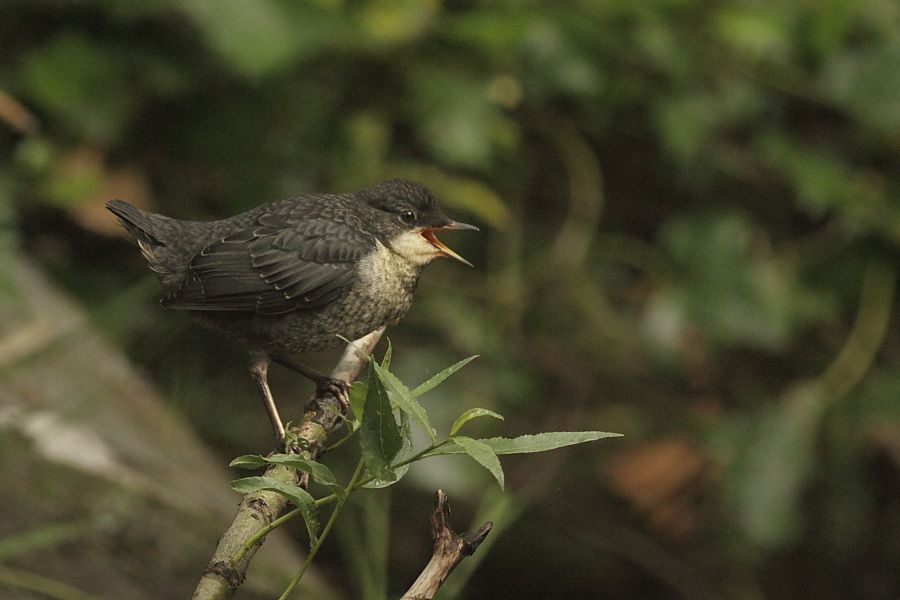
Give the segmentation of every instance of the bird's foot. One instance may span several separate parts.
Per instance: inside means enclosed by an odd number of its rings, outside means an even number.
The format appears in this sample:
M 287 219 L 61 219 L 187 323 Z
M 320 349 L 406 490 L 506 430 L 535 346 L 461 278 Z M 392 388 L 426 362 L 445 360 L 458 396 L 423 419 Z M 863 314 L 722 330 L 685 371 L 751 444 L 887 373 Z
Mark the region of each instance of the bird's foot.
M 325 377 L 320 380 L 316 381 L 316 397 L 322 397 L 329 394 L 334 396 L 338 401 L 341 407 L 342 414 L 346 414 L 349 408 L 349 396 L 350 384 L 342 380 L 328 377 Z

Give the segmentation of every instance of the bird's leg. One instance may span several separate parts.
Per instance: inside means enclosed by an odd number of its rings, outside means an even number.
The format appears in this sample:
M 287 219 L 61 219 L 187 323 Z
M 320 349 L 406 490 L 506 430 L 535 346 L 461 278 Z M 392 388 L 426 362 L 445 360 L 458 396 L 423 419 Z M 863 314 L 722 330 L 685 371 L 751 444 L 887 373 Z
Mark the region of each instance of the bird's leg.
M 281 356 L 273 356 L 272 360 L 300 374 L 314 382 L 316 385 L 316 395 L 321 396 L 328 393 L 334 395 L 341 405 L 342 412 L 346 413 L 349 407 L 349 384 L 345 381 L 327 376 L 314 369 L 294 360 Z
M 269 357 L 265 352 L 257 350 L 250 350 L 249 371 L 257 387 L 259 395 L 263 402 L 275 433 L 278 447 L 283 445 L 285 438 L 285 429 L 276 406 L 268 383 L 267 376 L 269 361 Z

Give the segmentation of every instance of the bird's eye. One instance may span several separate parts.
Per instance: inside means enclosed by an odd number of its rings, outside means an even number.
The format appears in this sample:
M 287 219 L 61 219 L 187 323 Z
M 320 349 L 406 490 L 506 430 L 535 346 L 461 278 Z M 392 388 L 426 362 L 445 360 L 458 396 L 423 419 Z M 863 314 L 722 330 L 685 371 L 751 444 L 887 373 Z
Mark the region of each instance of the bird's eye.
M 416 219 L 416 216 L 414 212 L 407 210 L 405 210 L 400 213 L 401 222 L 402 220 L 406 224 L 410 225 L 414 223 Z

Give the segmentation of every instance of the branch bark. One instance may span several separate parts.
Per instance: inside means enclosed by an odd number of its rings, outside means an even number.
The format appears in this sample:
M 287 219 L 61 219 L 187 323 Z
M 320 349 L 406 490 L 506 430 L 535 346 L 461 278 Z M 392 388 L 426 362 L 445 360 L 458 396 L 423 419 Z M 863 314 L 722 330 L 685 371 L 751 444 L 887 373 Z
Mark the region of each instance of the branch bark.
M 243 582 L 250 562 L 265 538 L 260 539 L 238 560 L 234 560 L 244 546 L 261 530 L 281 515 L 288 503 L 285 497 L 275 492 L 260 491 L 245 495 L 231 524 L 222 536 L 192 596 L 191 600 L 222 600 L 231 596 Z M 309 460 L 315 459 L 325 445 L 328 435 L 341 421 L 341 408 L 339 400 L 329 393 L 315 398 L 307 407 L 299 425 L 290 429 L 298 441 L 290 450 Z M 382 327 L 347 346 L 331 377 L 351 384 L 359 374 L 384 331 Z M 279 465 L 273 465 L 266 470 L 265 476 L 283 483 L 295 485 L 305 484 L 305 479 L 301 482 L 295 469 Z
M 431 600 L 452 571 L 466 556 L 472 555 L 492 529 L 493 523 L 487 522 L 474 533 L 456 534 L 450 526 L 450 510 L 447 496 L 441 489 L 435 493 L 435 508 L 431 518 L 432 536 L 434 541 L 433 554 L 431 559 L 417 579 L 400 600 Z

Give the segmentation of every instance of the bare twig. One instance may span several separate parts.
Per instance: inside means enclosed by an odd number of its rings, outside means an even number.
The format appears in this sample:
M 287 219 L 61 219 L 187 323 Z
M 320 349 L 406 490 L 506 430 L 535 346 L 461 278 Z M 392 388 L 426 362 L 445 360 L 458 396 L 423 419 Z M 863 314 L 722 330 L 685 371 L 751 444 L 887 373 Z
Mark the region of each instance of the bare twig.
M 404 595 L 402 600 L 429 600 L 434 597 L 441 585 L 457 565 L 466 557 L 473 554 L 491 530 L 493 523 L 487 522 L 474 533 L 458 534 L 450 528 L 450 510 L 447 496 L 441 489 L 435 493 L 435 508 L 431 518 L 432 536 L 434 540 L 433 554 L 431 559 L 417 579 Z
M 220 600 L 230 597 L 243 582 L 252 557 L 264 541 L 264 537 L 251 543 L 257 533 L 278 518 L 288 504 L 286 498 L 278 493 L 267 491 L 259 491 L 245 495 L 231 524 L 223 535 L 192 596 L 192 600 Z M 291 428 L 289 433 L 297 440 L 289 450 L 310 460 L 315 459 L 324 447 L 329 433 L 341 422 L 341 408 L 339 400 L 329 393 L 317 397 L 308 405 L 299 425 Z M 347 345 L 338 364 L 332 372 L 331 377 L 350 383 L 359 375 L 384 331 L 383 327 Z M 304 484 L 295 469 L 281 465 L 273 465 L 267 469 L 265 476 L 279 482 L 293 485 Z

